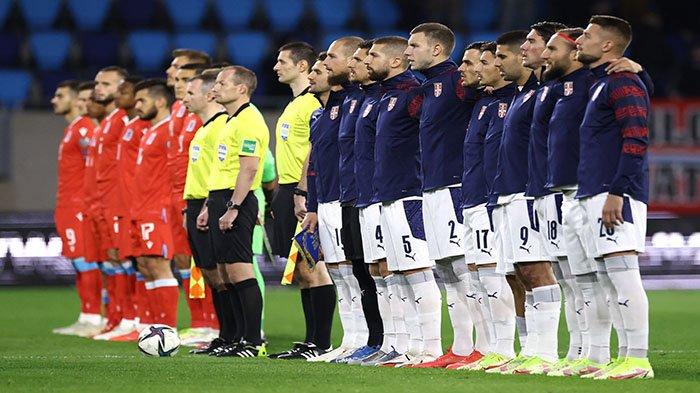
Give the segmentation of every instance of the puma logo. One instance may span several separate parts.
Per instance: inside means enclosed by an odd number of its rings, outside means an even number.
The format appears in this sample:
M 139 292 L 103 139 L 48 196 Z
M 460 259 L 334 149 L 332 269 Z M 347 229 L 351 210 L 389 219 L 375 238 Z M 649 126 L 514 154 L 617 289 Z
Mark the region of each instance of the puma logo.
M 531 306 L 536 310 L 538 310 L 541 303 L 537 302 L 539 303 L 535 303 Z
M 388 298 L 389 300 L 393 300 L 392 299 L 393 294 L 391 293 L 389 293 Z
M 454 308 L 455 304 L 456 303 L 448 303 L 447 306 L 449 308 Z
M 458 246 L 459 247 L 461 247 L 461 244 L 460 246 L 459 241 L 452 240 L 448 241 L 452 244 L 454 244 Z
M 405 254 L 405 257 L 414 261 L 414 262 L 416 261 L 415 258 L 416 253 L 415 253 L 411 255 L 407 254 Z
M 476 294 L 468 294 L 467 292 L 466 297 L 474 300 L 477 300 Z
M 609 237 L 607 237 L 606 240 L 609 241 L 613 242 L 617 245 L 618 245 L 617 238 L 617 236 L 613 238 Z
M 420 300 L 422 300 L 422 297 L 418 297 L 420 298 L 416 298 L 415 301 L 416 304 L 420 304 Z
M 529 254 L 531 253 L 530 250 L 532 247 L 532 245 L 531 245 L 527 247 L 521 245 L 520 247 L 519 245 L 519 249 L 521 249 L 525 251 Z
M 492 256 L 491 251 L 491 249 L 487 250 L 483 249 L 480 249 L 480 252 L 482 252 L 490 256 Z
M 377 248 L 384 250 L 385 250 L 385 247 L 383 245 L 379 244 L 377 244 Z
M 496 299 L 498 298 L 497 296 L 497 292 L 492 293 L 494 294 L 489 294 L 487 291 L 487 297 Z
M 343 302 L 344 299 L 342 298 L 338 298 L 338 302 L 339 304 Z
M 551 244 L 558 249 L 559 249 L 559 247 L 558 243 L 554 242 L 555 241 L 550 241 L 550 245 Z
M 352 297 L 351 296 L 351 301 L 353 304 L 356 300 L 356 296 Z
M 583 310 L 583 308 L 579 309 L 576 309 L 575 311 L 577 315 L 581 315 L 581 314 Z
M 400 300 L 403 302 L 405 302 L 407 298 L 408 297 L 400 297 Z
M 383 291 L 378 291 L 376 292 L 378 296 L 383 296 Z
M 591 301 L 584 301 L 584 305 L 587 307 L 590 307 Z
M 630 300 L 628 299 L 623 302 L 619 302 L 618 300 L 618 304 L 621 306 L 629 307 L 629 304 L 628 304 Z

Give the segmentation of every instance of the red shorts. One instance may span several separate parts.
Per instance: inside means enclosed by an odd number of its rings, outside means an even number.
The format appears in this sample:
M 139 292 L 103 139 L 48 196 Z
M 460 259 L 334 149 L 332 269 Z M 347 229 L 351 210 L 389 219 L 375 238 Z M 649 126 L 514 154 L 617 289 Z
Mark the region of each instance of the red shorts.
M 131 233 L 133 229 L 132 222 L 130 217 L 120 217 L 118 221 L 119 229 L 119 255 L 122 260 L 130 257 L 134 257 L 133 244 L 133 237 L 132 233 Z
M 105 250 L 111 248 L 115 249 L 119 248 L 119 223 L 118 216 L 112 211 L 108 209 L 102 208 L 100 212 L 100 219 L 99 223 L 101 227 L 100 229 L 100 233 L 102 237 L 103 246 Z
M 183 225 L 183 216 L 182 211 L 186 205 L 184 201 L 180 197 L 177 201 L 174 197 L 171 206 L 171 228 L 173 240 L 173 255 L 192 255 L 186 230 Z
M 102 245 L 100 230 L 99 231 L 100 226 L 97 217 L 88 214 L 84 219 L 84 223 L 85 257 L 87 262 L 101 262 L 107 259 L 106 250 Z
M 85 232 L 86 220 L 81 208 L 77 207 L 56 207 L 54 217 L 57 231 L 62 241 L 62 255 L 70 259 L 86 257 L 85 248 Z
M 132 221 L 132 249 L 134 256 L 156 256 L 171 259 L 173 254 L 173 241 L 167 209 L 163 208 L 162 214 L 158 215 L 157 214 L 140 217 Z

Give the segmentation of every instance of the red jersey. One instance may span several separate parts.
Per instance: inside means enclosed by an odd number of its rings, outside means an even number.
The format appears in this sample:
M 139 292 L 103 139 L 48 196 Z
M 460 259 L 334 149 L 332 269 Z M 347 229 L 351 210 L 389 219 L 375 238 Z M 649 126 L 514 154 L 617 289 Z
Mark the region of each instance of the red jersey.
M 171 185 L 167 165 L 167 156 L 170 116 L 162 120 L 148 129 L 142 137 L 137 155 L 134 176 L 134 183 L 139 185 L 133 190 L 132 219 L 147 219 L 156 215 L 161 215 L 165 207 L 169 207 L 171 196 Z
M 189 147 L 191 142 L 194 137 L 196 132 L 203 124 L 199 116 L 191 112 L 187 112 L 182 128 L 178 136 L 176 146 L 177 150 L 174 159 L 174 167 L 173 192 L 177 198 L 183 199 L 184 187 L 186 178 L 189 156 Z
M 134 179 L 134 174 L 137 156 L 142 136 L 151 125 L 149 121 L 143 120 L 138 117 L 136 117 L 127 123 L 121 136 L 117 148 L 117 168 L 119 175 L 119 194 L 120 200 L 117 211 L 120 217 L 124 217 L 130 214 L 129 206 L 133 200 L 133 194 L 135 186 Z
M 128 119 L 125 109 L 117 108 L 108 115 L 100 124 L 100 132 L 97 139 L 97 150 L 95 160 L 96 175 L 98 195 L 101 199 L 102 208 L 117 209 L 119 201 L 118 191 L 118 172 L 116 156 L 118 143 Z
M 84 186 L 86 159 L 87 149 L 94 130 L 95 126 L 91 119 L 85 116 L 78 116 L 65 128 L 63 138 L 60 143 L 58 153 L 58 182 L 56 198 L 56 207 L 79 206 L 83 206 L 85 201 Z
M 93 131 L 92 137 L 90 138 L 86 153 L 83 188 L 84 194 L 84 200 L 86 211 L 90 214 L 95 214 L 95 210 L 97 209 L 97 189 L 96 174 L 95 161 L 97 153 L 97 143 L 98 135 L 100 132 L 100 127 L 96 126 Z

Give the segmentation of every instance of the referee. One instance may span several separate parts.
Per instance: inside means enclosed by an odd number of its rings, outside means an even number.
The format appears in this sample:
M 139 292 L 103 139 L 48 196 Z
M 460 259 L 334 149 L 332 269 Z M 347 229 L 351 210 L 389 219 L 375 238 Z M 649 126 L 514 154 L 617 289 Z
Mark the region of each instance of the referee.
M 266 350 L 260 331 L 263 303 L 262 295 L 254 275 L 252 241 L 258 214 L 258 203 L 253 191 L 260 187 L 263 173 L 264 157 L 269 145 L 269 131 L 259 110 L 249 101 L 257 85 L 256 74 L 241 65 L 222 68 L 211 91 L 216 101 L 224 106 L 229 115 L 226 126 L 221 132 L 216 143 L 216 158 L 213 162 L 208 181 L 209 194 L 206 207 L 198 217 L 197 224 L 199 228 L 209 228 L 213 254 L 226 287 L 232 292 L 231 305 L 237 323 L 243 327 L 241 341 L 225 346 L 216 356 L 253 357 L 266 356 Z

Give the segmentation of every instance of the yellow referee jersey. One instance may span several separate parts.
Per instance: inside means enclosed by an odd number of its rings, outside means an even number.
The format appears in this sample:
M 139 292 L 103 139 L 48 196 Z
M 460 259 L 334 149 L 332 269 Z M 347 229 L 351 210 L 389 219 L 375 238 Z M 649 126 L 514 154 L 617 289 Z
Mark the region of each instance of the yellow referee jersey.
M 190 144 L 188 165 L 183 198 L 186 200 L 199 199 L 205 199 L 208 195 L 208 180 L 211 167 L 216 151 L 216 143 L 220 132 L 226 124 L 227 116 L 226 112 L 221 112 L 216 114 L 197 130 Z
M 251 156 L 260 158 L 257 172 L 250 190 L 254 190 L 260 187 L 263 174 L 264 160 L 269 144 L 269 130 L 260 111 L 250 103 L 246 103 L 233 115 L 229 117 L 228 121 L 219 134 L 216 144 L 216 151 L 208 181 L 208 190 L 234 189 L 240 168 L 240 156 Z
M 278 176 L 280 184 L 296 183 L 300 180 L 303 164 L 308 153 L 309 149 L 310 122 L 311 114 L 317 109 L 321 107 L 321 103 L 314 94 L 308 92 L 308 87 L 287 105 L 278 120 L 276 127 L 276 145 L 275 152 Z

